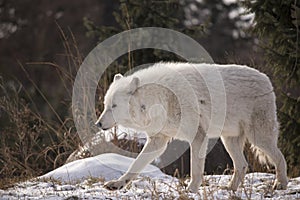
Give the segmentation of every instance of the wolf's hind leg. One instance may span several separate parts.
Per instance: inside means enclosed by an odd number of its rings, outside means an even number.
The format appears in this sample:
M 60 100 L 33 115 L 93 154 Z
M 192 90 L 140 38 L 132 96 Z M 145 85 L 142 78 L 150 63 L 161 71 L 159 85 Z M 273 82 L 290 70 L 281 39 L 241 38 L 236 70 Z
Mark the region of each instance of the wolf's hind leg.
M 244 138 L 243 134 L 237 137 L 226 137 L 222 136 L 221 138 L 224 145 L 233 162 L 234 168 L 234 173 L 232 178 L 228 185 L 228 188 L 233 190 L 235 191 L 243 180 L 247 170 L 248 164 L 243 154 Z

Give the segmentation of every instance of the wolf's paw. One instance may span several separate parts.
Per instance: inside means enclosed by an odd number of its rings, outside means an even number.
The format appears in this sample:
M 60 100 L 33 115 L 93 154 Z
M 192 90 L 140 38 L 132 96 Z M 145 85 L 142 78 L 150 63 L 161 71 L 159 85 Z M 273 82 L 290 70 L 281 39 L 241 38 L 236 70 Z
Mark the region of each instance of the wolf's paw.
M 197 193 L 199 188 L 197 185 L 193 184 L 189 184 L 187 188 L 187 191 L 194 193 Z
M 191 181 L 188 185 L 186 189 L 188 189 L 186 190 L 193 193 L 197 193 L 199 189 L 200 186 L 209 186 L 209 185 L 208 181 L 204 180 L 205 181 L 200 181 L 201 184 L 200 184 L 197 182 L 195 182 Z
M 231 181 L 230 181 L 227 186 L 224 187 L 228 190 L 236 191 L 238 187 L 238 184 L 235 184 Z
M 113 181 L 109 181 L 104 184 L 104 187 L 109 190 L 118 190 L 123 188 L 129 181 L 117 180 L 111 180 Z
M 287 183 L 283 183 L 276 180 L 273 186 L 273 190 L 286 190 L 287 188 Z

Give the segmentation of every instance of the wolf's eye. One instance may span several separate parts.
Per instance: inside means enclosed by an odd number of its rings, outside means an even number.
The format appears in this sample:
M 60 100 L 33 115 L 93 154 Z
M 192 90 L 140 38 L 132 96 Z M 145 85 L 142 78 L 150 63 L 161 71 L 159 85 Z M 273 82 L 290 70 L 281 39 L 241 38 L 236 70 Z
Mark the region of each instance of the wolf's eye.
M 115 104 L 113 104 L 112 107 L 113 108 L 117 107 L 117 105 Z

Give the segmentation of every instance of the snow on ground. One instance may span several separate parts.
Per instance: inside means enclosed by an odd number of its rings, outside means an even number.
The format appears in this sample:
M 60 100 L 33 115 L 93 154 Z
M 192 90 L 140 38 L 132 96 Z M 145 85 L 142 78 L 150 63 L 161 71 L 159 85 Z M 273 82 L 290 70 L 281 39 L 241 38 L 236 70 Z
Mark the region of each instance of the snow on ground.
M 81 160 L 77 160 L 60 167 L 38 178 L 41 179 L 46 178 L 50 178 L 61 181 L 65 183 L 74 183 L 82 181 L 90 177 L 98 177 L 106 180 L 106 181 L 119 178 L 123 174 L 126 172 L 130 164 L 135 160 L 132 158 L 130 158 L 116 154 L 110 153 L 106 153 L 108 154 L 103 154 L 93 157 L 86 158 Z M 160 169 L 152 165 L 149 165 L 143 170 L 141 175 L 152 177 L 157 177 L 166 175 L 160 171 Z
M 51 200 L 90 199 L 182 199 L 275 199 L 300 199 L 300 177 L 289 180 L 288 190 L 274 191 L 271 188 L 274 181 L 274 175 L 266 173 L 253 173 L 247 174 L 243 185 L 239 187 L 238 191 L 234 192 L 228 190 L 224 187 L 229 181 L 231 176 L 227 175 L 218 175 L 204 176 L 208 186 L 200 187 L 197 194 L 188 193 L 185 189 L 185 183 L 177 179 L 162 173 L 157 167 L 150 165 L 143 171 L 142 175 L 133 181 L 130 186 L 118 191 L 109 191 L 103 188 L 104 181 L 110 180 L 118 177 L 126 171 L 133 159 L 115 154 L 104 154 L 97 156 L 76 161 L 67 164 L 45 175 L 38 178 L 17 184 L 12 188 L 5 190 L 0 190 L 0 199 L 47 199 Z

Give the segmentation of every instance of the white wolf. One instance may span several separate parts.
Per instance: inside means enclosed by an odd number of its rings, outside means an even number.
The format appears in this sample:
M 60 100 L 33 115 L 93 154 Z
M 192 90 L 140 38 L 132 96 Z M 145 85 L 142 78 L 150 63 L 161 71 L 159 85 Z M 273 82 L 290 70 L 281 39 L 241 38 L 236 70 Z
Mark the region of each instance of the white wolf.
M 208 131 L 213 110 L 211 97 L 221 91 L 216 81 L 217 73 L 221 75 L 226 96 L 223 100 L 226 108 L 223 126 L 220 130 L 223 143 L 233 161 L 234 167 L 234 174 L 228 186 L 231 190 L 236 190 L 243 179 L 247 170 L 247 163 L 243 154 L 243 148 L 246 138 L 252 144 L 253 148 L 261 158 L 266 158 L 275 165 L 276 173 L 275 189 L 286 189 L 288 182 L 286 172 L 286 161 L 277 146 L 278 130 L 278 124 L 276 114 L 275 96 L 270 80 L 266 75 L 246 66 L 233 65 L 178 63 L 159 63 L 124 77 L 117 73 L 105 96 L 103 112 L 96 123 L 103 130 L 109 129 L 116 125 L 120 125 L 146 132 L 148 137 L 145 147 L 125 174 L 118 179 L 110 181 L 105 184 L 106 188 L 113 190 L 122 188 L 138 175 L 143 168 L 164 152 L 169 141 L 174 138 L 189 142 L 191 149 L 191 180 L 187 188 L 192 192 L 197 192 L 199 187 L 203 180 L 204 165 L 208 139 L 219 135 Z M 218 109 L 214 112 L 219 113 Z

